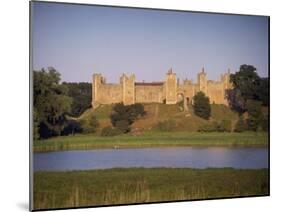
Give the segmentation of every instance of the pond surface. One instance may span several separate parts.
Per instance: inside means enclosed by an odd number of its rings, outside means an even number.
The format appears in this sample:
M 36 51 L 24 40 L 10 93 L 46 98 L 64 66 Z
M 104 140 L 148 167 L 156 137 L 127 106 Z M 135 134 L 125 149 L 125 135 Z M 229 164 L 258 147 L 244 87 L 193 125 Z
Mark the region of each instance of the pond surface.
M 108 149 L 76 151 L 64 151 L 41 153 L 34 153 L 34 171 L 55 171 L 78 170 L 101 169 L 121 167 L 182 167 L 190 168 L 225 167 L 248 169 L 268 168 L 268 148 L 239 148 L 217 147 L 200 148 L 186 147 L 166 147 L 164 148 L 151 148 L 129 149 Z

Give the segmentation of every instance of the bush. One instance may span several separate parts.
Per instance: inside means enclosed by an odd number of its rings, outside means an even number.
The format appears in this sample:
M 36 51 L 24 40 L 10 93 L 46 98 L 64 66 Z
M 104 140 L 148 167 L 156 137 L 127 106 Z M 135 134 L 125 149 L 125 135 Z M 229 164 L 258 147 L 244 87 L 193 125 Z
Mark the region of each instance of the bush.
M 176 125 L 174 121 L 172 120 L 167 120 L 158 122 L 157 127 L 159 130 L 164 131 L 170 131 L 176 127 Z
M 145 112 L 143 104 L 140 103 L 136 103 L 132 105 L 129 105 L 129 107 L 132 113 L 134 113 L 135 118 L 139 117 L 137 116 L 142 116 L 146 115 L 146 110 Z
M 211 114 L 211 108 L 210 104 L 209 99 L 204 93 L 200 91 L 193 97 L 194 101 L 193 107 L 195 115 L 199 116 L 200 117 L 205 119 L 209 119 L 209 118 Z
M 110 117 L 112 125 L 116 127 L 122 131 L 122 132 L 126 133 L 130 131 L 130 125 L 133 124 L 136 119 L 141 116 L 144 116 L 146 113 L 142 104 L 138 103 L 131 105 L 125 105 L 122 103 L 116 103 L 113 108 L 113 112 Z
M 115 128 L 110 127 L 112 126 L 106 126 L 108 127 L 104 127 L 101 132 L 101 136 L 114 136 L 122 134 L 122 133 L 119 129 Z
M 116 128 L 119 129 L 122 133 L 126 133 L 130 131 L 131 130 L 128 122 L 124 120 L 119 120 L 121 121 L 117 121 L 115 125 Z
M 85 120 L 81 121 L 82 132 L 85 133 L 95 133 L 98 127 L 99 127 L 99 123 L 95 116 L 92 115 L 88 120 Z
M 198 130 L 200 132 L 231 132 L 231 121 L 229 120 L 222 120 L 220 123 L 216 122 L 208 123 L 200 126 Z

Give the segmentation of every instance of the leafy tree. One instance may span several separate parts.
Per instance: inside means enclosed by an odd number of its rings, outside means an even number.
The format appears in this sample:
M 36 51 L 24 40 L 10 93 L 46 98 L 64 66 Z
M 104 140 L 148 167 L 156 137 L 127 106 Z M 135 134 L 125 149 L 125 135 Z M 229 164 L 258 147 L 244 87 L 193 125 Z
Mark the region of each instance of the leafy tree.
M 131 116 L 133 113 L 133 115 L 135 119 L 139 116 L 143 116 L 146 115 L 146 110 L 145 112 L 143 104 L 139 103 L 135 103 L 135 104 L 129 106 L 130 109 L 131 107 Z
M 62 131 L 66 124 L 66 120 L 65 116 L 70 110 L 71 102 L 71 98 L 67 96 L 67 87 L 59 83 L 60 81 L 60 74 L 53 68 L 48 68 L 47 70 L 43 69 L 40 71 L 33 71 L 33 105 L 37 112 L 39 123 L 39 128 L 40 138 L 47 137 L 55 135 L 60 135 Z
M 244 119 L 243 116 L 240 116 L 237 122 L 236 122 L 234 131 L 237 132 L 242 132 L 246 130 L 247 130 L 247 124 L 246 124 Z
M 33 113 L 33 139 L 36 140 L 40 138 L 39 131 L 39 120 L 38 115 L 36 109 L 37 108 L 34 108 Z
M 81 123 L 79 121 L 72 119 L 68 120 L 67 119 L 67 124 L 65 128 L 63 129 L 62 134 L 63 135 L 70 135 L 68 134 L 75 135 L 77 133 L 81 133 L 82 131 Z
M 227 91 L 227 96 L 229 104 L 231 108 L 237 111 L 241 114 L 246 111 L 246 104 L 247 100 L 252 100 L 261 101 L 264 106 L 269 106 L 269 83 L 268 78 L 262 78 L 258 75 L 254 66 L 250 65 L 245 65 L 241 65 L 239 71 L 234 74 L 230 74 L 230 82 L 233 84 L 234 88 Z
M 117 121 L 115 127 L 116 125 L 116 128 L 120 130 L 122 133 L 126 133 L 130 131 L 130 127 L 128 121 L 124 120 L 119 120 L 121 121 Z
M 245 64 L 240 66 L 240 70 L 234 74 L 231 74 L 230 77 L 230 82 L 233 83 L 234 87 L 238 89 L 241 93 L 241 95 L 245 100 L 250 99 L 256 99 L 258 98 L 257 91 L 258 87 L 260 84 L 260 78 L 256 72 L 256 68 L 254 66 Z
M 268 78 L 260 78 L 260 82 L 258 88 L 257 87 L 257 92 L 258 100 L 262 101 L 262 104 L 265 106 L 269 106 L 269 82 Z
M 247 121 L 248 127 L 250 130 L 257 131 L 258 129 L 261 124 L 263 118 L 262 109 L 262 102 L 260 101 L 252 100 L 248 100 L 246 103 L 246 109 L 248 113 L 248 117 Z
M 200 91 L 193 97 L 194 103 L 193 102 L 193 107 L 195 115 L 196 115 L 200 117 L 205 119 L 209 119 L 209 118 L 211 114 L 211 110 L 209 98 L 202 92 Z
M 76 83 L 70 83 L 64 82 L 63 84 L 67 86 L 68 90 L 68 96 L 72 98 L 73 101 L 72 101 L 70 114 L 73 116 L 78 116 L 82 114 L 85 110 L 91 107 L 91 102 L 92 96 L 91 98 L 92 92 L 92 87 L 91 83 L 84 82 Z
M 226 96 L 228 100 L 229 107 L 233 110 L 238 112 L 240 115 L 244 113 L 245 111 L 245 100 L 241 95 L 241 93 L 239 89 L 235 88 L 231 89 L 226 90 Z
M 141 116 L 144 116 L 146 113 L 142 104 L 136 103 L 138 104 L 129 105 L 125 105 L 122 103 L 116 103 L 113 108 L 113 112 L 110 117 L 112 125 L 118 128 L 123 132 L 125 133 L 130 131 L 130 125 L 133 124 L 136 119 Z

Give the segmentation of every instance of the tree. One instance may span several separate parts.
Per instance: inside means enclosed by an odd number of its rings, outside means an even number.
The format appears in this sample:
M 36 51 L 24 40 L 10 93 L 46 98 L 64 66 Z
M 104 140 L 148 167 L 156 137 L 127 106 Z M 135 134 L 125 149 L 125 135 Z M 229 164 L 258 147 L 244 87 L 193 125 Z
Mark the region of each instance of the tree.
M 252 100 L 261 101 L 264 106 L 269 106 L 269 85 L 268 78 L 262 78 L 258 75 L 254 66 L 250 65 L 245 65 L 241 65 L 239 71 L 234 74 L 230 74 L 230 81 L 233 85 L 233 89 L 227 90 L 227 96 L 230 107 L 241 114 L 246 111 L 246 104 L 247 100 Z
M 143 116 L 147 113 L 144 110 L 144 109 L 143 105 L 138 103 L 130 105 L 125 105 L 122 103 L 118 103 L 114 105 L 113 110 L 113 111 L 110 117 L 112 125 L 116 127 L 125 133 L 130 131 L 130 125 L 133 124 L 136 119 L 141 116 Z
M 70 111 L 71 107 L 71 98 L 67 96 L 67 87 L 59 83 L 60 81 L 60 74 L 53 68 L 48 68 L 47 70 L 43 69 L 40 71 L 33 71 L 33 106 L 36 111 L 38 117 L 40 138 L 49 137 L 55 135 L 60 135 L 67 122 L 65 115 Z
M 241 115 L 245 112 L 245 100 L 241 95 L 241 93 L 239 89 L 235 88 L 231 89 L 226 90 L 226 96 L 228 100 L 229 107 L 233 110 L 237 112 Z
M 130 127 L 128 121 L 124 120 L 119 120 L 121 121 L 117 121 L 115 127 L 116 125 L 117 130 L 118 129 L 123 133 L 128 133 L 130 131 Z
M 68 120 L 67 119 L 67 123 L 65 127 L 62 132 L 62 135 L 70 135 L 68 134 L 75 135 L 77 133 L 81 133 L 82 131 L 81 123 L 79 121 L 72 119 Z
M 33 110 L 33 139 L 36 140 L 40 138 L 39 131 L 39 120 L 38 115 L 35 107 Z
M 73 101 L 72 101 L 70 114 L 73 116 L 77 116 L 76 117 L 80 115 L 87 109 L 91 107 L 92 91 L 92 87 L 91 83 L 84 82 L 74 83 L 69 83 L 65 82 L 63 83 L 68 89 L 68 96 L 72 98 Z
M 269 82 L 268 78 L 260 78 L 260 82 L 258 88 L 257 87 L 257 92 L 258 100 L 260 100 L 264 106 L 269 106 Z
M 231 74 L 230 77 L 230 82 L 233 83 L 234 87 L 238 89 L 241 93 L 241 95 L 245 100 L 250 99 L 256 99 L 258 98 L 257 91 L 258 87 L 260 84 L 260 78 L 256 72 L 256 68 L 254 66 L 245 64 L 240 66 L 240 70 L 234 74 Z
M 211 110 L 209 98 L 202 92 L 200 91 L 193 97 L 194 103 L 193 102 L 193 107 L 195 115 L 196 115 L 200 117 L 205 119 L 209 119 L 209 118 L 211 114 Z
M 262 109 L 262 103 L 261 101 L 251 100 L 247 100 L 246 105 L 246 109 L 248 113 L 248 117 L 247 122 L 248 127 L 250 130 L 257 131 L 260 126 L 261 128 L 263 118 Z

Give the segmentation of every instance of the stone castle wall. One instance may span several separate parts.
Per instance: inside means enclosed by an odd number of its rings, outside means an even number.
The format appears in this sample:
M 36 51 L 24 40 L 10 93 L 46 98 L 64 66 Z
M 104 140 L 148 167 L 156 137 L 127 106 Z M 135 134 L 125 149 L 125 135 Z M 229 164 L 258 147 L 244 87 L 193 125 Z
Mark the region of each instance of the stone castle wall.
M 197 78 L 197 83 L 194 83 L 190 80 L 184 80 L 182 84 L 180 84 L 176 77 L 176 74 L 169 70 L 164 81 L 160 82 L 144 83 L 146 82 L 135 82 L 135 75 L 126 76 L 124 73 L 120 78 L 120 82 L 115 84 L 107 84 L 105 78 L 100 74 L 94 74 L 92 84 L 92 106 L 95 107 L 101 104 L 109 104 L 122 102 L 126 105 L 137 103 L 158 103 L 175 104 L 185 98 L 186 102 L 191 102 L 194 95 L 200 91 L 204 92 L 209 98 L 211 103 L 222 104 L 227 105 L 228 103 L 226 97 L 226 90 L 231 88 L 230 77 L 230 72 L 221 75 L 220 81 L 215 81 L 207 80 L 207 76 L 203 68 Z
M 155 85 L 151 83 L 138 83 L 136 84 L 135 85 L 135 102 L 138 103 L 163 103 L 163 101 L 165 98 L 163 95 L 163 88 L 164 84 L 155 84 Z

